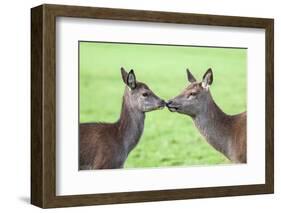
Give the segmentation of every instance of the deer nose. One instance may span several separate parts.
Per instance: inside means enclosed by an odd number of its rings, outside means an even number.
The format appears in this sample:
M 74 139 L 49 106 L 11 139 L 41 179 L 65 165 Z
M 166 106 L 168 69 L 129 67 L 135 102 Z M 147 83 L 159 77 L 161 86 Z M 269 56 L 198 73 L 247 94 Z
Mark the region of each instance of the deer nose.
M 173 101 L 172 100 L 168 100 L 166 103 L 166 105 L 167 107 L 173 103 Z
M 165 100 L 161 100 L 161 105 L 163 106 L 167 105 L 166 104 Z

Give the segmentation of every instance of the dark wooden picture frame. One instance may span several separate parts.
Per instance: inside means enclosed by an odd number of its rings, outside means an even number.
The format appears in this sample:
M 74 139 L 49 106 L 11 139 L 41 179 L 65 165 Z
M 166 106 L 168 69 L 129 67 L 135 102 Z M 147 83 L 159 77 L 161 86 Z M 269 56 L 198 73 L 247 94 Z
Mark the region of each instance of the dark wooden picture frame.
M 31 9 L 31 204 L 44 208 L 90 205 L 124 203 L 155 201 L 226 196 L 231 196 L 274 193 L 274 19 L 208 15 L 132 10 L 58 5 L 42 5 Z M 185 189 L 178 189 L 151 191 L 131 192 L 96 194 L 60 196 L 56 196 L 56 66 L 56 17 L 68 17 L 102 19 L 167 23 L 188 24 L 218 26 L 243 27 L 265 29 L 266 43 L 266 60 L 266 116 L 265 120 L 266 128 L 266 134 L 265 138 L 266 144 L 265 154 L 266 158 L 265 179 L 265 184 L 234 186 L 228 186 L 201 188 Z

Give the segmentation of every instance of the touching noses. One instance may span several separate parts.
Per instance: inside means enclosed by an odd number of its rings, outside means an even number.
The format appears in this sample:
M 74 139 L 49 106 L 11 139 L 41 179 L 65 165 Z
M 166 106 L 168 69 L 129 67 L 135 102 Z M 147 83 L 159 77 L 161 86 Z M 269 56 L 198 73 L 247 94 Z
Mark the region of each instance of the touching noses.
M 172 100 L 168 100 L 166 103 L 166 106 L 168 107 L 174 102 Z

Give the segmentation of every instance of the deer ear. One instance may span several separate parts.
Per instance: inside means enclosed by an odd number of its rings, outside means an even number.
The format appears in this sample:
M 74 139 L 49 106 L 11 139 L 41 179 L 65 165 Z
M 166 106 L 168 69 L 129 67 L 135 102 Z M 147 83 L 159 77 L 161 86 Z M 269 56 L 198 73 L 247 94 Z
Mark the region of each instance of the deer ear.
M 190 69 L 186 69 L 187 74 L 187 78 L 190 83 L 196 82 L 196 79 L 195 78 L 189 70 Z
M 127 76 L 127 82 L 126 80 L 127 87 L 128 85 L 131 89 L 135 89 L 136 87 L 136 78 L 133 70 L 131 70 Z
M 124 68 L 122 66 L 121 68 L 121 75 L 124 83 L 127 84 L 127 78 L 128 74 Z
M 202 87 L 208 89 L 208 87 L 212 84 L 213 80 L 213 73 L 211 68 L 209 68 L 206 72 L 203 77 L 202 83 Z

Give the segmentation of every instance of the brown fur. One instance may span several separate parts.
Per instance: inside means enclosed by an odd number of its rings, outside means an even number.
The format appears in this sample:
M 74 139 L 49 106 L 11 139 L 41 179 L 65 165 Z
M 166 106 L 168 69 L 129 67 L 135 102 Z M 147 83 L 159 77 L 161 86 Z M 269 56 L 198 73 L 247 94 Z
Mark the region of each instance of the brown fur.
M 246 163 L 247 157 L 246 159 L 247 153 L 247 147 L 246 143 L 247 139 L 247 116 L 246 112 L 245 112 L 234 116 L 232 117 L 234 117 L 232 125 L 232 147 L 234 159 L 234 161 L 244 163 Z
M 233 162 L 238 163 L 246 163 L 247 159 L 246 160 L 247 151 L 246 147 L 247 133 L 247 117 L 246 112 L 235 115 L 227 115 L 215 103 L 209 90 L 209 86 L 212 84 L 213 78 L 212 70 L 208 69 L 203 78 L 202 82 L 197 82 L 191 73 L 187 69 L 188 79 L 191 83 L 176 97 L 167 102 L 167 106 L 170 111 L 188 115 L 191 116 L 195 124 L 199 131 L 209 144 L 213 146 L 216 150 L 220 152 Z
M 80 124 L 79 129 L 79 170 L 94 169 L 109 169 L 122 168 L 131 150 L 136 146 L 140 139 L 144 128 L 145 112 L 155 110 L 165 106 L 165 102 L 154 94 L 144 83 L 136 82 L 134 73 L 132 71 L 128 74 L 122 67 L 121 72 L 124 83 L 128 85 L 127 86 L 124 93 L 121 112 L 119 120 L 114 123 L 92 123 Z
M 79 160 L 80 169 L 100 169 L 119 168 L 122 166 L 122 162 L 118 161 L 114 158 L 113 160 L 112 156 L 118 154 L 116 150 L 121 150 L 121 144 L 118 144 L 118 139 L 117 141 L 118 136 L 117 131 L 118 133 L 118 128 L 117 124 L 80 124 L 79 130 L 80 150 Z

